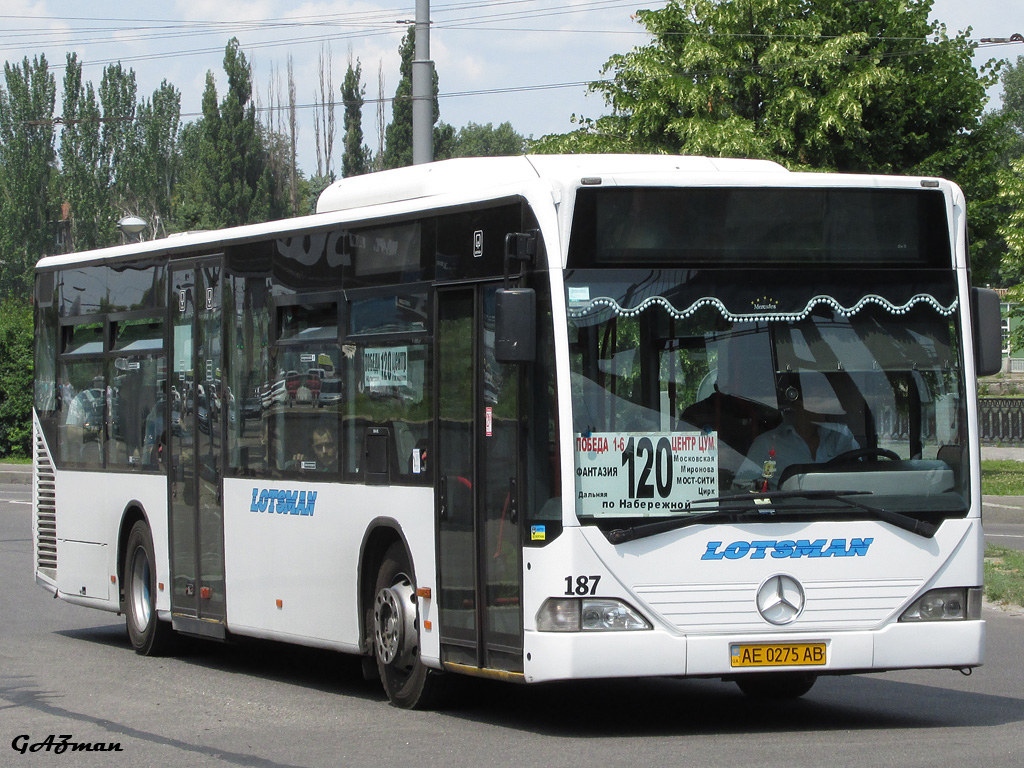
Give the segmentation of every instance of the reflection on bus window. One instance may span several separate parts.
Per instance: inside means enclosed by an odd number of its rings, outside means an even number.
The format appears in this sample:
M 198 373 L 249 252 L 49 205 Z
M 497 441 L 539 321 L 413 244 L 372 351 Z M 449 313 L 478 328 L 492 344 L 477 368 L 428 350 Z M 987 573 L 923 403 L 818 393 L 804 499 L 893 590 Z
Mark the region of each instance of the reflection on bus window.
M 61 410 L 59 416 L 59 455 L 63 461 L 92 468 L 102 468 L 103 456 L 105 402 L 105 382 L 101 360 L 68 363 L 62 365 L 61 379 L 62 383 Z

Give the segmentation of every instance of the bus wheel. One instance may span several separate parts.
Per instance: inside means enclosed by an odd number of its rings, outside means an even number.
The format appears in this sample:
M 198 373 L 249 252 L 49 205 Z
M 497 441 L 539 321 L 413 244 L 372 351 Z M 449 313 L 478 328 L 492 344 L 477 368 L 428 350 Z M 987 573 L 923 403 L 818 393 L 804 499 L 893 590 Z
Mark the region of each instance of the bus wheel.
M 808 672 L 788 672 L 786 673 L 756 673 L 739 676 L 734 680 L 742 692 L 748 696 L 755 698 L 768 699 L 786 699 L 797 698 L 807 693 L 813 686 L 817 678 L 816 674 Z
M 435 704 L 440 680 L 440 673 L 427 668 L 420 660 L 417 608 L 413 575 L 404 547 L 397 543 L 390 546 L 382 560 L 375 587 L 375 596 L 372 610 L 373 622 L 374 652 L 380 679 L 391 703 L 399 707 L 409 709 L 427 708 Z
M 155 608 L 155 588 L 156 578 L 154 549 L 150 532 L 146 522 L 137 521 L 131 530 L 126 548 L 124 566 L 124 602 L 122 609 L 126 617 L 127 632 L 134 650 L 141 655 L 161 655 L 171 650 L 174 638 L 174 631 L 168 623 L 159 621 Z

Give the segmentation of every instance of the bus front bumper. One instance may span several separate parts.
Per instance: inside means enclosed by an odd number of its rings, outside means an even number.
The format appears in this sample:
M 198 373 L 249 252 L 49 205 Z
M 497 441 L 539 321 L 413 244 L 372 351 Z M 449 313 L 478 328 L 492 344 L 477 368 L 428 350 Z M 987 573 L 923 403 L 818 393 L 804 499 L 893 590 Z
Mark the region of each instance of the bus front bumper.
M 964 669 L 982 665 L 984 658 L 985 621 L 978 620 L 938 622 L 893 623 L 874 631 L 835 631 L 721 635 L 675 635 L 664 630 L 605 632 L 525 632 L 524 642 L 524 669 L 526 682 L 580 679 L 665 676 L 729 677 L 750 672 L 812 671 L 821 674 L 834 674 L 920 668 Z M 754 659 L 764 661 L 763 653 L 781 649 L 823 649 L 824 657 L 807 664 L 793 664 L 774 659 L 771 666 L 736 666 L 735 656 L 750 650 Z

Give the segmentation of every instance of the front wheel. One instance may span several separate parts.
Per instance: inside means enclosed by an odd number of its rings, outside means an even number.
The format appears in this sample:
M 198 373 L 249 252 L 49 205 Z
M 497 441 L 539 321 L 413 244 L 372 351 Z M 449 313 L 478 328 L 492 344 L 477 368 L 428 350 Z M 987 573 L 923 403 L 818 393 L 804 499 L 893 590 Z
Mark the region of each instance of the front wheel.
M 808 672 L 786 672 L 782 673 L 755 673 L 743 675 L 735 678 L 735 682 L 742 692 L 750 697 L 764 699 L 790 699 L 802 696 L 809 691 L 816 681 L 818 675 Z
M 158 619 L 155 607 L 155 591 L 156 577 L 154 549 L 150 532 L 146 522 L 137 521 L 130 532 L 125 553 L 123 574 L 124 598 L 122 609 L 126 617 L 126 625 L 129 638 L 134 649 L 139 655 L 156 656 L 168 653 L 172 648 L 175 637 L 173 629 L 169 624 Z
M 440 688 L 441 674 L 425 666 L 420 659 L 419 625 L 413 573 L 404 547 L 396 542 L 387 550 L 381 564 L 376 582 L 372 609 L 374 654 L 380 679 L 391 703 L 401 708 L 412 709 L 428 708 L 437 704 Z

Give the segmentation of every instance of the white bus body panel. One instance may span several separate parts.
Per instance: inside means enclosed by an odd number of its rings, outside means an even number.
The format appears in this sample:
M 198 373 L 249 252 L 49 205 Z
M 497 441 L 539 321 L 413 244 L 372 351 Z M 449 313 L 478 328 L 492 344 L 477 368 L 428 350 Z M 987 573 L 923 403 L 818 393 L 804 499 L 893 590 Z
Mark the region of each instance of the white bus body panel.
M 157 572 L 168 586 L 169 561 L 167 547 L 167 485 L 165 476 L 107 472 L 103 473 L 66 470 L 55 470 L 57 557 L 57 589 L 60 597 L 70 602 L 115 612 L 119 611 L 118 557 L 117 544 L 120 527 L 126 511 L 132 504 L 142 510 L 150 527 L 154 543 Z M 170 610 L 170 592 L 166 589 L 156 593 L 156 611 L 165 613 Z
M 410 551 L 418 587 L 427 587 L 437 595 L 435 554 L 434 501 L 432 488 L 306 482 L 292 478 L 285 480 L 225 479 L 224 484 L 224 519 L 227 626 L 234 633 L 356 652 L 360 649 L 358 594 L 360 555 L 366 532 L 375 521 L 393 521 Z M 421 632 L 421 653 L 426 663 L 439 666 L 439 642 L 436 632 Z M 420 618 L 438 626 L 433 600 L 419 599 Z M 305 493 L 305 504 L 276 503 L 280 491 Z M 314 505 L 308 503 L 310 493 L 316 493 Z

